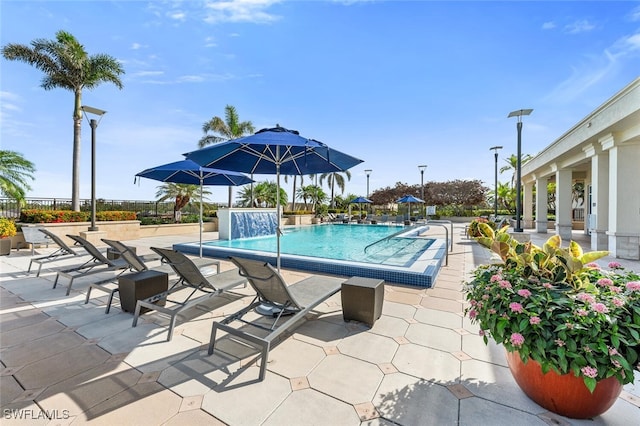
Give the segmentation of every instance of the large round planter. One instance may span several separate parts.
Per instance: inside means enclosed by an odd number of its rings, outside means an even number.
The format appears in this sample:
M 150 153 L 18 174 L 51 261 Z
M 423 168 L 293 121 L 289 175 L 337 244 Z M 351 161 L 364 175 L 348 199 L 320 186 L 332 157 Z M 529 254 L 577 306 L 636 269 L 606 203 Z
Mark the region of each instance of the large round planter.
M 551 370 L 544 375 L 539 362 L 529 359 L 527 363 L 523 363 L 518 352 L 507 352 L 507 362 L 516 382 L 528 397 L 541 406 L 553 412 L 569 418 L 584 419 L 595 417 L 607 411 L 615 402 L 622 390 L 622 384 L 614 377 L 602 380 L 597 383 L 593 393 L 589 392 L 582 378 L 575 377 L 573 373 L 560 375 Z

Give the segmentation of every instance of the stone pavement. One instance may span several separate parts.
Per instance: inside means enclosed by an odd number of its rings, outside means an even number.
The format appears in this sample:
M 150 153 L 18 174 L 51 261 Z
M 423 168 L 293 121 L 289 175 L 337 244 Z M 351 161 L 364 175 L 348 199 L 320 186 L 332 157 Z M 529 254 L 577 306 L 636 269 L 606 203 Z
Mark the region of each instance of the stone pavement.
M 250 302 L 249 289 L 239 289 L 233 296 L 212 298 L 205 307 L 193 309 L 179 318 L 172 341 L 166 342 L 167 318 L 155 313 L 146 314 L 136 328 L 131 328 L 132 314 L 120 310 L 118 302 L 107 315 L 103 313 L 107 295 L 94 290 L 89 305 L 83 302 L 90 279 L 78 280 L 68 298 L 64 287 L 52 288 L 55 271 L 48 269 L 38 278 L 25 274 L 30 256 L 27 249 L 0 258 L 0 407 L 3 424 L 90 424 L 165 425 L 199 424 L 222 425 L 496 425 L 625 425 L 640 424 L 640 373 L 623 391 L 617 402 L 606 414 L 591 420 L 578 421 L 551 414 L 527 398 L 513 381 L 500 346 L 485 346 L 477 331 L 462 314 L 465 302 L 461 284 L 475 266 L 492 260 L 489 252 L 463 236 L 464 225 L 454 225 L 454 247 L 449 256 L 449 265 L 441 270 L 433 289 L 420 289 L 386 283 L 383 315 L 372 327 L 342 320 L 340 293 L 328 300 L 271 350 L 266 378 L 258 383 L 257 351 L 224 337 L 216 346 L 216 353 L 209 357 L 207 350 L 212 322 Z M 156 237 L 126 242 L 145 254 L 150 246 L 169 246 L 177 242 L 197 241 L 197 234 L 178 237 Z M 282 271 L 289 284 L 309 275 L 299 271 Z M 537 244 L 550 235 L 530 234 Z M 639 271 L 640 262 L 620 262 Z M 232 269 L 231 263 L 222 260 L 222 270 Z M 217 238 L 217 233 L 209 233 L 204 239 Z

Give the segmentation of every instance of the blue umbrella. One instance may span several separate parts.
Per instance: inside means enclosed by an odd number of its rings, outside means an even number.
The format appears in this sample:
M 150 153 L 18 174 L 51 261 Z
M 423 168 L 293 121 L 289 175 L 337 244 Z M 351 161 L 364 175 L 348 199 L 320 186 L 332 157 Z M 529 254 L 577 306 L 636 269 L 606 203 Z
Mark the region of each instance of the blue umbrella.
M 254 181 L 242 173 L 231 171 L 203 167 L 196 163 L 190 160 L 183 160 L 151 168 L 150 168 L 136 174 L 135 177 L 142 177 L 164 182 L 199 185 L 200 189 L 200 257 L 202 257 L 202 230 L 203 226 L 202 222 L 203 210 L 203 186 L 232 186 L 245 185 Z
M 352 203 L 358 203 L 360 212 L 362 211 L 361 204 L 364 203 L 371 203 L 373 202 L 365 197 L 360 196 L 350 201 L 350 205 Z
M 424 200 L 418 198 L 411 195 L 407 195 L 395 201 L 398 203 L 407 203 L 409 204 L 408 209 L 408 220 L 410 217 L 411 207 L 411 203 L 424 203 Z
M 276 204 L 277 214 L 277 268 L 280 269 L 280 174 L 297 175 L 338 172 L 344 171 L 362 162 L 361 160 L 331 148 L 319 141 L 302 137 L 296 130 L 289 130 L 279 126 L 274 128 L 263 129 L 252 135 L 216 144 L 185 154 L 187 158 L 206 167 L 213 167 L 253 174 L 276 174 L 277 192 Z

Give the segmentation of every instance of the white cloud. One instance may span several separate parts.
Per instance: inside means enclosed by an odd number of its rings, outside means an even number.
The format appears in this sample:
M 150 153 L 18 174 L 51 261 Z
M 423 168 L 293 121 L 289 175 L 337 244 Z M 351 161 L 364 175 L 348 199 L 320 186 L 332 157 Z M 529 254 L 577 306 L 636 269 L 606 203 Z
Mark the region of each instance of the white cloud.
M 155 76 L 164 75 L 164 71 L 140 71 L 138 72 L 129 74 L 133 77 L 144 77 Z
M 631 55 L 640 51 L 640 31 L 620 38 L 600 54 L 587 57 L 585 61 L 573 68 L 571 77 L 559 84 L 546 98 L 566 102 L 571 101 L 590 88 L 624 65 L 626 58 Z
M 543 23 L 542 28 L 543 30 L 547 30 L 554 29 L 556 26 L 555 22 L 551 21 Z
M 632 22 L 639 21 L 640 21 L 640 6 L 637 6 L 630 12 L 628 16 L 629 20 L 634 21 Z
M 187 16 L 185 12 L 181 11 L 171 11 L 173 12 L 168 12 L 167 15 L 170 19 L 178 21 L 183 22 L 186 20 Z
M 572 34 L 576 34 L 593 30 L 595 27 L 595 25 L 586 20 L 581 20 L 568 24 L 564 28 L 565 32 Z
M 216 47 L 217 45 L 217 44 L 214 37 L 206 37 L 204 41 L 204 46 L 208 48 L 211 47 Z
M 206 16 L 204 20 L 206 23 L 213 24 L 223 22 L 269 23 L 280 19 L 278 15 L 271 14 L 266 11 L 271 6 L 280 2 L 280 0 L 224 0 L 222 1 L 208 1 L 205 6 L 206 10 Z
M 135 42 L 133 44 L 132 42 L 131 49 L 134 50 L 138 50 L 143 48 L 147 48 L 149 46 L 145 45 Z

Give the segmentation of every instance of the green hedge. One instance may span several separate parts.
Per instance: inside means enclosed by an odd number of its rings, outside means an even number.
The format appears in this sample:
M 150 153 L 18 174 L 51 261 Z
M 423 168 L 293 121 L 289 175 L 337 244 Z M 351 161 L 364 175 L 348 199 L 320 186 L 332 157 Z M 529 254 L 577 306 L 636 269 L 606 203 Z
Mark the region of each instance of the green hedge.
M 91 217 L 91 212 L 79 212 L 68 210 L 50 210 L 29 209 L 21 211 L 20 222 L 25 223 L 57 223 L 80 222 L 89 222 Z M 136 213 L 129 211 L 101 211 L 96 213 L 96 220 L 101 221 L 113 221 L 136 220 Z

